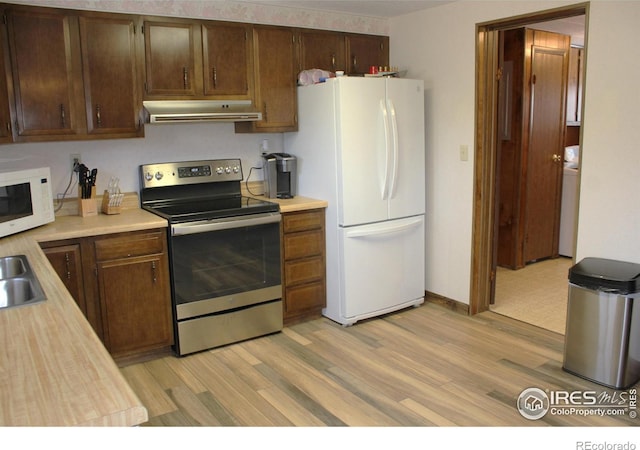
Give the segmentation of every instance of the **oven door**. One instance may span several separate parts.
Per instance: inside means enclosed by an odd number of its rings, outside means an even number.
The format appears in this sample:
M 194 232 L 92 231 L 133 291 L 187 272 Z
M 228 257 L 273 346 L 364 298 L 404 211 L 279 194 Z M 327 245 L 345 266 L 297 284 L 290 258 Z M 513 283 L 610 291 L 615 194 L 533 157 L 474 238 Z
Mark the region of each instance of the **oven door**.
M 176 309 L 176 317 L 178 321 L 241 308 L 282 298 L 280 251 L 280 225 L 281 217 L 279 212 L 255 215 L 186 223 L 172 225 L 170 245 L 174 300 Z

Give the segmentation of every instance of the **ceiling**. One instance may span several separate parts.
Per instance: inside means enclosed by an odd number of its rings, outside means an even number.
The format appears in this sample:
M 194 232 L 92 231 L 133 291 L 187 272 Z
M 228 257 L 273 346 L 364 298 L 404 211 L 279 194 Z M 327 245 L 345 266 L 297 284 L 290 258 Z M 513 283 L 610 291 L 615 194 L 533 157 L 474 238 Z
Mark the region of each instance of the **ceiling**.
M 330 12 L 346 13 L 363 16 L 385 18 L 389 18 L 406 14 L 447 3 L 451 3 L 452 0 L 388 0 L 384 1 L 374 0 L 239 0 L 244 2 L 297 8 Z

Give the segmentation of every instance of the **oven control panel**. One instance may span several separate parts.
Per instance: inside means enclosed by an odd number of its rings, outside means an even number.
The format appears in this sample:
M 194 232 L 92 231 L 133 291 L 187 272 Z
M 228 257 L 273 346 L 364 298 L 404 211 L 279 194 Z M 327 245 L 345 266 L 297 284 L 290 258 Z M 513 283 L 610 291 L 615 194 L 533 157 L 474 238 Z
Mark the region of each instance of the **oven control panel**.
M 140 182 L 142 188 L 147 188 L 217 182 L 238 181 L 242 181 L 243 177 L 241 163 L 241 159 L 223 159 L 219 160 L 210 160 L 162 163 L 142 165 L 140 167 Z

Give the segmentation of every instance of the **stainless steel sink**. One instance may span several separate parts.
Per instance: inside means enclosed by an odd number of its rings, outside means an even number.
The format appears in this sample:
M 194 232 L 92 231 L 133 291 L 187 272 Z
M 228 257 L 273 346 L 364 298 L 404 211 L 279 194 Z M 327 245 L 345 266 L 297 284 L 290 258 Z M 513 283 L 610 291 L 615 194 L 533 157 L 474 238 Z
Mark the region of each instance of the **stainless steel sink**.
M 23 258 L 16 256 L 10 256 L 6 257 L 0 258 L 0 279 L 6 279 L 26 274 L 26 268 L 23 262 Z
M 0 308 L 6 308 L 34 304 L 46 300 L 44 293 L 37 278 L 31 269 L 26 255 L 15 255 L 15 256 L 0 257 Z

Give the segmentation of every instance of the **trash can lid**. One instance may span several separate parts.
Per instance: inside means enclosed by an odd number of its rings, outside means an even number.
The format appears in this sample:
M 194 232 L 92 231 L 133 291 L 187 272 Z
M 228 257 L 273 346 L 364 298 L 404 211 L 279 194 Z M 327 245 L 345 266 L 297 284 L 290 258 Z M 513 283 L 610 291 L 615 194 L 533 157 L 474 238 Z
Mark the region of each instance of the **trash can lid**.
M 569 281 L 574 284 L 589 288 L 613 293 L 624 294 L 632 294 L 640 291 L 640 264 L 607 259 L 587 257 L 569 269 Z

